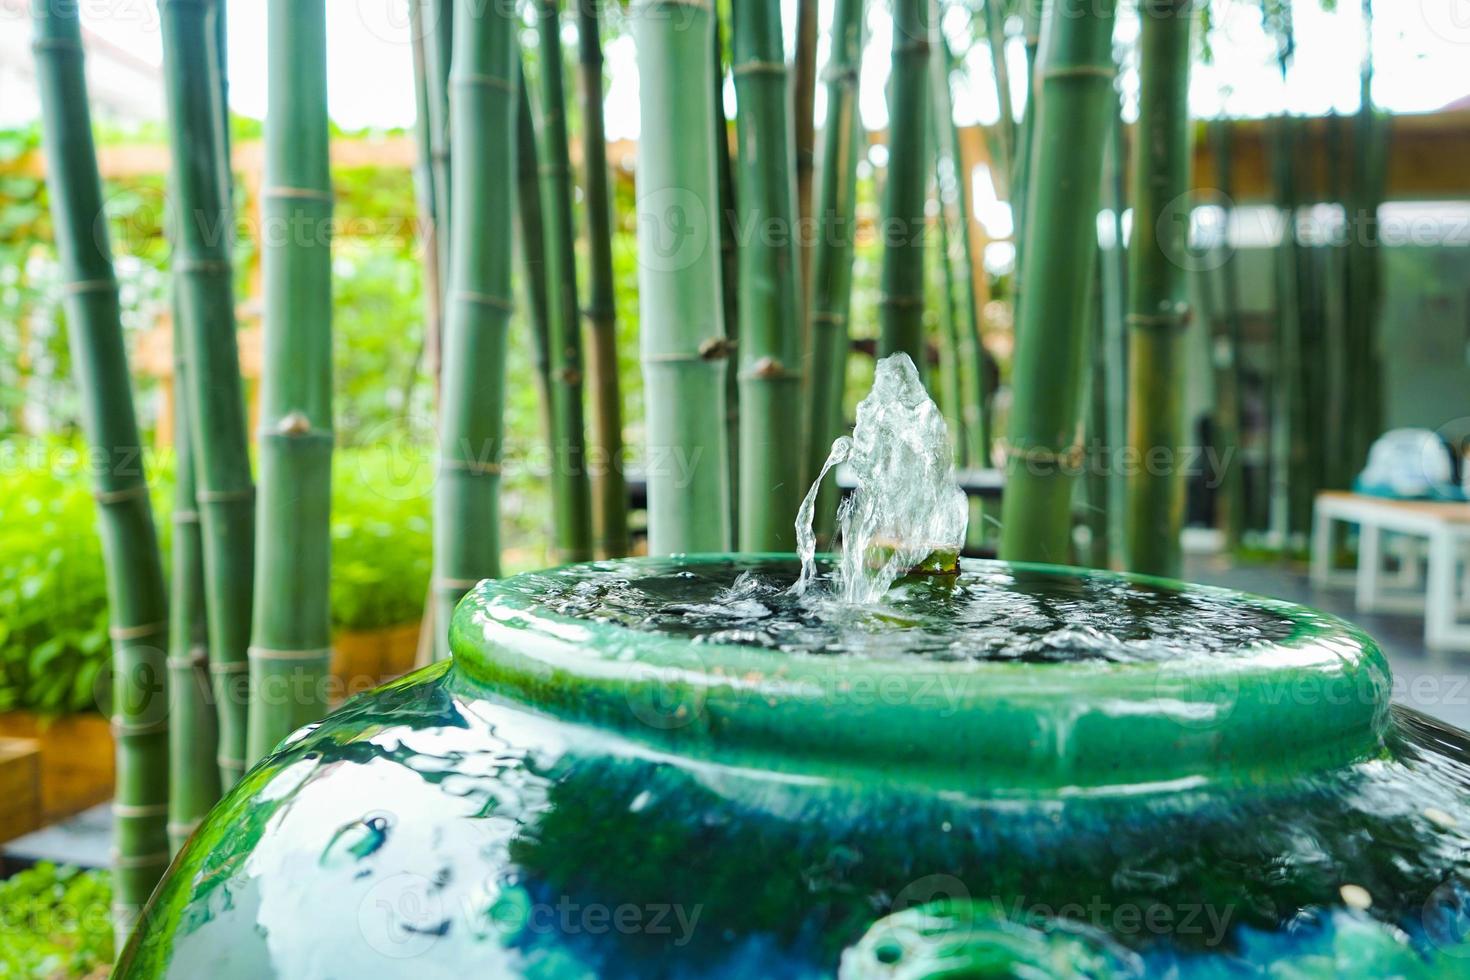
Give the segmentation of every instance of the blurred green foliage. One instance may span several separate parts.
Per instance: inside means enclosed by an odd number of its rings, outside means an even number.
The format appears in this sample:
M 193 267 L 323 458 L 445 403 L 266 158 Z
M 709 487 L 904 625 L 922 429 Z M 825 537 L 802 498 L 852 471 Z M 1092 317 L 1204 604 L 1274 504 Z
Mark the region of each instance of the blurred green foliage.
M 0 443 L 0 710 L 22 707 L 50 714 L 95 710 L 97 677 L 110 656 L 106 590 L 86 455 L 71 443 L 34 441 Z M 414 621 L 420 616 L 431 567 L 430 509 L 433 473 L 426 456 L 397 454 L 391 445 L 338 452 L 334 460 L 332 533 L 332 619 L 337 630 L 367 630 Z M 148 460 L 156 518 L 166 558 L 172 500 L 172 460 L 159 453 Z
M 5 938 L 0 944 L 0 977 L 79 977 L 102 975 L 112 960 L 114 935 L 110 917 L 111 887 L 109 874 L 101 871 L 85 871 L 43 862 L 0 881 L 0 926 Z

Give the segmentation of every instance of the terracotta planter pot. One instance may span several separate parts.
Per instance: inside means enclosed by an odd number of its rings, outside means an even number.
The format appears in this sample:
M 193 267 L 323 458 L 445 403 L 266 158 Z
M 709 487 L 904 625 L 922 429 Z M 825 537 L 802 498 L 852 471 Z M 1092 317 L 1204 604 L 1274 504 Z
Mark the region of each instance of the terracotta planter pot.
M 40 780 L 40 750 L 36 740 L 30 739 L 0 738 L 0 842 L 11 840 L 36 829 L 41 823 Z
M 50 823 L 72 815 L 108 799 L 112 796 L 115 773 L 113 737 L 107 719 L 97 715 L 73 715 L 53 718 L 26 711 L 0 712 L 0 738 L 33 739 L 39 750 L 39 779 L 40 823 Z
M 335 705 L 349 697 L 396 678 L 413 669 L 419 640 L 420 624 L 415 622 L 373 630 L 338 632 L 334 637 L 331 667 L 331 688 L 328 692 L 329 702 Z

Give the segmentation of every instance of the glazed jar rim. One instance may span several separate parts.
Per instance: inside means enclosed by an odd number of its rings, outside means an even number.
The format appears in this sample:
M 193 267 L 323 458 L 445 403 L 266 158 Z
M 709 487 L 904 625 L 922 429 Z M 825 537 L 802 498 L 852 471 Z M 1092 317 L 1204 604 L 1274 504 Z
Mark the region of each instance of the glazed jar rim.
M 795 559 L 793 555 L 703 554 L 590 563 L 483 582 L 460 602 L 450 631 L 456 671 L 470 686 L 567 720 L 609 727 L 677 751 L 790 771 L 830 773 L 851 768 L 968 787 L 1093 791 L 1218 780 L 1254 780 L 1345 761 L 1381 751 L 1388 720 L 1390 673 L 1378 645 L 1358 628 L 1330 615 L 1279 600 L 1150 577 L 1068 567 L 965 559 L 964 571 L 1013 571 L 1069 577 L 1107 576 L 1175 593 L 1227 598 L 1291 620 L 1291 636 L 1227 656 L 1146 662 L 1085 661 L 1047 664 L 796 653 L 674 636 L 562 615 L 539 598 L 569 568 L 627 575 L 670 560 L 689 565 Z

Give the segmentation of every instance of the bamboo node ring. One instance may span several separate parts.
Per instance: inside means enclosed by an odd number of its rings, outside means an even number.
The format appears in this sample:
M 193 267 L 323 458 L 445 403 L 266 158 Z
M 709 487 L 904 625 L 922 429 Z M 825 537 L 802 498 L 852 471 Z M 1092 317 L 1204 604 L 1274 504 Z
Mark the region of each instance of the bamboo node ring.
M 192 258 L 178 258 L 172 263 L 173 271 L 181 273 L 188 273 L 223 274 L 232 272 L 232 264 L 229 260 Z
M 324 191 L 318 188 L 310 188 L 274 185 L 262 189 L 259 193 L 262 198 L 287 199 L 328 203 L 334 203 L 335 197 L 331 190 Z
M 498 475 L 503 471 L 500 462 L 495 460 L 467 460 L 453 457 L 441 456 L 439 460 L 440 468 L 468 472 L 477 475 Z
M 91 292 L 116 291 L 117 285 L 115 278 L 100 278 L 102 279 L 82 280 L 62 284 L 62 289 L 65 294 L 79 294 Z
M 700 342 L 698 349 L 698 355 L 701 360 L 710 361 L 728 358 L 732 354 L 736 343 L 727 337 L 717 336 L 708 338 Z
M 855 66 L 838 67 L 830 64 L 822 73 L 822 80 L 829 84 L 833 83 L 849 85 L 859 78 L 859 69 Z
M 769 379 L 782 377 L 787 373 L 784 367 L 778 359 L 767 356 L 757 361 L 753 368 L 751 373 L 754 378 L 763 379 Z
M 166 825 L 166 832 L 171 835 L 179 837 L 191 835 L 202 823 L 202 817 L 187 821 L 168 821 Z
M 921 294 L 909 295 L 902 295 L 882 294 L 878 301 L 880 306 L 906 308 L 910 309 L 922 307 L 924 303 L 924 298 Z
M 113 716 L 110 720 L 110 728 L 115 738 L 126 738 L 139 737 L 167 732 L 168 722 L 167 718 L 152 722 L 137 724 L 130 723 L 120 716 Z
M 80 43 L 74 40 L 59 38 L 39 38 L 31 41 L 31 50 L 36 53 L 49 52 L 83 54 L 83 49 Z
M 1051 69 L 1041 73 L 1042 80 L 1093 79 L 1102 79 L 1111 80 L 1116 75 L 1116 68 L 1111 65 L 1076 65 Z
M 331 657 L 332 647 L 298 648 L 282 649 L 251 645 L 246 652 L 250 662 L 280 662 L 325 660 Z
M 120 625 L 110 625 L 108 631 L 109 638 L 115 641 L 125 641 L 143 638 L 160 634 L 166 630 L 168 625 L 167 621 L 159 621 L 152 623 L 126 626 Z
M 1193 320 L 1192 313 L 1189 307 L 1181 305 L 1176 309 L 1154 313 L 1131 313 L 1126 316 L 1126 321 L 1129 326 L 1145 328 L 1158 328 L 1181 327 L 1187 326 Z
M 93 496 L 97 503 L 104 505 L 116 504 L 146 497 L 149 492 L 149 487 L 144 482 L 134 486 L 112 490 L 97 489 L 93 491 Z
M 196 510 L 179 510 L 173 512 L 172 520 L 175 525 L 200 524 L 200 513 Z
M 577 367 L 565 367 L 558 374 L 560 381 L 564 384 L 571 386 L 577 386 L 582 384 L 583 378 L 582 372 Z
M 242 673 L 248 669 L 248 662 L 244 660 L 230 661 L 222 661 L 211 660 L 207 666 L 211 674 L 229 674 Z
M 509 312 L 514 311 L 514 304 L 511 300 L 494 295 L 465 290 L 456 290 L 450 293 L 450 300 L 460 300 L 481 305 L 489 306 Z
M 516 88 L 514 81 L 496 76 L 462 71 L 453 73 L 450 78 L 451 84 L 457 86 L 469 86 L 489 88 L 515 94 Z
M 161 865 L 166 865 L 171 859 L 170 853 L 166 851 L 139 855 L 123 855 L 115 849 L 110 854 L 111 863 L 115 868 L 135 870 L 149 868 Z M 133 907 L 123 903 L 119 903 L 113 906 L 133 913 Z
M 783 75 L 787 72 L 787 64 L 783 61 L 769 61 L 753 60 L 732 66 L 731 71 L 732 76 L 737 77 L 749 74 L 763 74 L 776 76 Z
M 1061 451 L 1042 446 L 1018 447 L 1002 439 L 1000 445 L 1003 456 L 1007 459 L 1017 459 L 1025 462 L 1054 464 L 1072 468 L 1080 468 L 1086 459 L 1085 445 L 1080 441 Z
M 113 802 L 111 809 L 114 816 L 124 818 L 144 818 L 162 816 L 166 816 L 168 809 L 168 803 L 142 804 L 128 804 Z
M 810 314 L 810 319 L 813 324 L 824 324 L 836 326 L 840 326 L 846 323 L 848 319 L 846 315 L 838 312 L 817 311 Z

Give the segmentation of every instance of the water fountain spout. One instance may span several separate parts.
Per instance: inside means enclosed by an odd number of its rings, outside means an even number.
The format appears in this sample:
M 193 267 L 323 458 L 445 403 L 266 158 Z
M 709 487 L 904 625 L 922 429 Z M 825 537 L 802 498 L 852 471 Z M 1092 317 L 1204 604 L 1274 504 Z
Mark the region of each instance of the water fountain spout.
M 858 407 L 853 435 L 839 438 L 797 513 L 796 530 L 803 572 L 793 589 L 804 594 L 815 577 L 815 537 L 812 526 L 818 490 L 829 469 L 847 463 L 856 481 L 855 491 L 840 505 L 837 522 L 842 542 L 836 580 L 840 600 L 853 604 L 869 604 L 882 596 L 897 578 L 935 560 L 952 566 L 964 543 L 968 520 L 968 500 L 954 479 L 952 451 L 945 419 L 925 389 L 908 354 L 898 353 L 878 361 L 873 387 Z

